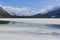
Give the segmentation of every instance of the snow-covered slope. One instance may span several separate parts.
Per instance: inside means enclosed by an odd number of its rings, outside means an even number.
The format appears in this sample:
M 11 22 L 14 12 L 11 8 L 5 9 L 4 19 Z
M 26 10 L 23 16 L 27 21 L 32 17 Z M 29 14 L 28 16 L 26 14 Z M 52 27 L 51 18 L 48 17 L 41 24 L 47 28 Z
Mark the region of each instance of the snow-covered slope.
M 49 8 L 45 10 L 46 9 L 42 9 L 41 8 L 40 13 L 33 8 L 23 7 L 19 7 L 21 8 L 17 7 L 7 6 L 0 6 L 1 7 L 10 14 L 12 15 L 19 16 L 31 16 L 37 14 L 41 14 L 41 15 L 51 12 L 51 11 L 55 11 L 59 9 L 60 7 L 60 6 L 56 6 L 51 8 Z
M 36 10 L 35 12 L 34 8 L 22 7 L 18 8 L 20 7 L 16 7 L 8 6 L 0 6 L 1 7 L 10 14 L 12 15 L 19 16 L 30 16 L 36 13 Z
M 43 11 L 42 13 L 38 13 L 38 14 L 32 16 L 39 18 L 60 18 L 60 6 L 56 6 L 52 8 L 53 9 Z

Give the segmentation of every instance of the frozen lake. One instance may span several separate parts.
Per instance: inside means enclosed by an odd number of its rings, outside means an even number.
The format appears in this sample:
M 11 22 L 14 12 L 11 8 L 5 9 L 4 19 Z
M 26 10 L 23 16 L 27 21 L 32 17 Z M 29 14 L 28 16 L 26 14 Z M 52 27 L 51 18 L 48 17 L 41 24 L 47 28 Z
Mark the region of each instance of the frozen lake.
M 20 20 L 20 19 L 19 20 L 18 19 L 16 20 L 16 19 L 15 20 L 12 20 L 10 19 L 10 20 L 7 20 L 5 19 L 5 21 L 0 21 L 0 40 L 60 40 L 60 25 L 59 22 L 58 22 L 59 20 L 54 22 L 53 20 L 56 20 L 56 19 L 54 19 L 52 20 L 52 19 L 50 19 L 51 21 L 49 21 L 49 19 L 47 21 L 44 21 L 44 20 L 46 20 L 46 19 L 43 20 L 42 18 L 41 21 L 39 21 L 40 19 L 39 20 L 36 19 L 36 20 L 32 19 L 32 21 L 30 20 L 29 19 L 27 20 L 27 19 L 22 19 Z M 55 22 L 57 22 L 56 24 Z M 3 20 L 3 19 L 2 19 Z M 18 21 L 17 20 L 18 20 Z M 24 20 L 24 21 L 23 21 Z M 34 21 L 33 20 L 34 20 Z M 39 22 L 38 21 L 39 21 Z M 43 21 L 43 22 L 42 21 Z M 49 21 L 49 22 L 48 21 Z
M 30 22 L 37 23 L 48 24 L 60 24 L 60 19 L 56 18 L 0 18 L 0 20 L 9 21 L 16 21 L 20 22 L 18 21 L 26 22 Z

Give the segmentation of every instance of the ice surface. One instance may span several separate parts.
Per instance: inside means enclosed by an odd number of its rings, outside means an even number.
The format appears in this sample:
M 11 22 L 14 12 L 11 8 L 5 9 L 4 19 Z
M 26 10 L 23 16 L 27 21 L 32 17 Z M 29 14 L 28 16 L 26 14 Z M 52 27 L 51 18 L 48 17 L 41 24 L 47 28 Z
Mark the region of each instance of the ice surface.
M 17 21 L 14 22 L 12 21 L 7 24 L 0 24 L 0 40 L 60 40 L 60 28 L 56 28 L 57 26 L 60 27 L 60 25 L 52 24 L 43 24 L 30 22 L 23 22 L 25 21 L 21 22 L 23 21 L 15 22 Z

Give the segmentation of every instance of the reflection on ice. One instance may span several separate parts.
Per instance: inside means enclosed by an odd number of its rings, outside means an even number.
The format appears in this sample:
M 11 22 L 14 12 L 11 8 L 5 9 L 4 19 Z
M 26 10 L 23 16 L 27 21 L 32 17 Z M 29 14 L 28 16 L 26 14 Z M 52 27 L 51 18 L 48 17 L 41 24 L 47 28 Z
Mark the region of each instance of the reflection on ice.
M 50 24 L 46 26 L 54 28 L 56 28 L 60 29 L 60 25 L 56 24 L 58 25 L 54 24 L 52 24 L 54 25 Z
M 29 22 L 22 22 L 10 21 L 0 21 L 0 35 L 5 35 L 5 34 L 12 37 L 12 35 L 16 35 L 17 36 L 18 35 L 20 37 L 25 37 L 23 36 L 27 37 L 26 36 L 30 38 L 31 35 L 32 39 L 34 37 L 38 37 L 39 40 L 39 37 L 44 36 L 42 37 L 46 36 L 50 36 L 53 37 L 51 36 L 56 37 L 60 37 L 60 25 L 56 24 L 40 24 Z M 34 38 L 34 40 L 35 40 L 35 39 Z
M 0 24 L 7 24 L 11 21 L 0 21 Z

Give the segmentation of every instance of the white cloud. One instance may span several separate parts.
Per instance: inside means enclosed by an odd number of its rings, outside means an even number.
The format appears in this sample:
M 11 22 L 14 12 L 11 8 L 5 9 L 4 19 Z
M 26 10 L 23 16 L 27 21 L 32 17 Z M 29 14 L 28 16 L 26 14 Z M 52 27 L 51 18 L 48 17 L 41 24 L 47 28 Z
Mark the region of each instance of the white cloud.
M 1 6 L 6 10 L 11 12 L 20 13 L 18 12 L 29 10 L 27 7 L 23 7 L 19 8 L 8 6 Z
M 58 0 L 54 0 L 57 2 L 58 2 Z
M 52 9 L 56 6 L 52 5 L 49 5 L 45 8 L 40 9 L 39 13 L 40 12 L 42 14 L 44 14 L 48 12 L 49 11 L 54 10 Z
M 53 6 L 52 5 L 48 5 L 48 8 L 52 8 Z
M 53 8 L 57 5 L 48 5 L 47 8 L 49 11 L 53 10 Z
M 40 13 L 43 14 L 47 13 L 47 9 L 42 9 L 41 8 Z

